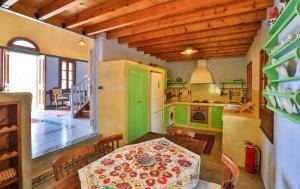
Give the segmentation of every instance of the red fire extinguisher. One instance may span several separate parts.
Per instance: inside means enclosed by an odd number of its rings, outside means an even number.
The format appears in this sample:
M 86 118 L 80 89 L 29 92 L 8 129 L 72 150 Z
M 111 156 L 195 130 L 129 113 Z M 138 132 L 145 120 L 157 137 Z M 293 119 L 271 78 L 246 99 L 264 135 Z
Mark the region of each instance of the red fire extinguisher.
M 245 153 L 245 170 L 249 173 L 256 173 L 256 172 L 260 173 L 261 159 L 261 152 L 260 148 L 256 145 L 249 141 L 246 141 L 244 142 L 246 146 Z

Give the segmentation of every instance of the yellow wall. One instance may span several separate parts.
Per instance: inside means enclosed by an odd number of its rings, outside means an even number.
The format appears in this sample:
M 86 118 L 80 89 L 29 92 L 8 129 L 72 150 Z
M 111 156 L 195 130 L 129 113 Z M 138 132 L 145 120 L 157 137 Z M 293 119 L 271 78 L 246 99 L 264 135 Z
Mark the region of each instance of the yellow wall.
M 14 14 L 0 9 L 0 21 L 1 25 L 0 38 L 0 46 L 6 46 L 9 40 L 15 37 L 25 37 L 30 39 L 37 43 L 40 49 L 41 53 L 49 54 L 90 61 L 90 50 L 93 46 L 93 40 L 89 38 L 83 38 L 87 42 L 87 46 L 81 46 L 77 44 L 81 37 L 80 35 L 71 32 L 65 31 L 62 29 L 42 23 L 20 16 Z

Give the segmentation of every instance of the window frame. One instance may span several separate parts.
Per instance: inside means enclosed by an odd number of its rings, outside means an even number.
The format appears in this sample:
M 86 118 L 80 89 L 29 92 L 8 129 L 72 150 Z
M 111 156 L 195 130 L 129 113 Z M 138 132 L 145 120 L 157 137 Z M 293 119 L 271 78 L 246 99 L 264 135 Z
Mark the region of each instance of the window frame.
M 11 39 L 10 39 L 8 43 L 7 44 L 8 47 L 13 48 L 29 51 L 40 52 L 40 50 L 37 44 L 33 41 L 27 38 L 23 37 L 16 37 Z M 34 47 L 35 48 L 31 48 L 19 45 L 16 45 L 13 43 L 19 40 L 22 40 L 27 42 L 33 45 Z
M 73 84 L 72 86 L 76 84 L 76 61 L 72 60 L 64 59 L 60 59 L 59 64 L 59 87 L 63 90 L 70 90 L 71 88 L 69 86 L 69 80 L 70 82 L 69 74 L 70 70 L 69 69 L 69 64 L 73 64 L 73 71 L 72 69 L 73 75 Z M 66 71 L 66 79 L 63 80 L 66 80 L 66 88 L 62 88 L 62 80 L 63 82 L 62 73 L 64 71 Z M 62 70 L 63 61 L 64 62 L 68 63 L 67 64 L 66 70 Z
M 247 101 L 248 102 L 252 100 L 252 60 L 247 66 L 247 99 L 246 97 Z

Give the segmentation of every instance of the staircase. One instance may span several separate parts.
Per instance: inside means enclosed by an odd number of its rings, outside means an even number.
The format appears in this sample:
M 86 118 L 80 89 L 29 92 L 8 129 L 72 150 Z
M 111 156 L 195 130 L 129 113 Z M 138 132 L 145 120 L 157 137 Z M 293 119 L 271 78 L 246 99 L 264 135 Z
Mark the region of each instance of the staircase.
M 87 77 L 75 85 L 71 88 L 71 111 L 71 115 L 73 118 L 77 118 L 82 117 L 89 118 L 90 116 L 90 81 L 89 77 Z

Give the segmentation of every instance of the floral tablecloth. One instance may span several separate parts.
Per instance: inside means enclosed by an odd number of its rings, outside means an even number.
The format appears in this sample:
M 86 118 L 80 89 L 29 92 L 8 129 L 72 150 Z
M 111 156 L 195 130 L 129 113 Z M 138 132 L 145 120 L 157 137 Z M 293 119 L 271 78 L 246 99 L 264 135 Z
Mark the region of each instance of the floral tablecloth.
M 118 149 L 111 153 L 86 166 L 78 171 L 81 183 L 81 189 L 88 189 L 112 188 L 129 189 L 134 188 L 139 189 L 149 189 L 151 188 L 156 189 L 160 188 L 164 189 L 183 188 L 192 188 L 196 187 L 200 171 L 200 163 L 201 161 L 200 156 L 164 138 L 163 138 L 153 140 L 133 145 L 128 145 Z M 156 161 L 152 166 L 142 166 L 137 162 L 137 158 L 144 154 L 155 157 Z M 170 145 L 166 146 L 162 145 L 161 141 L 166 140 Z

